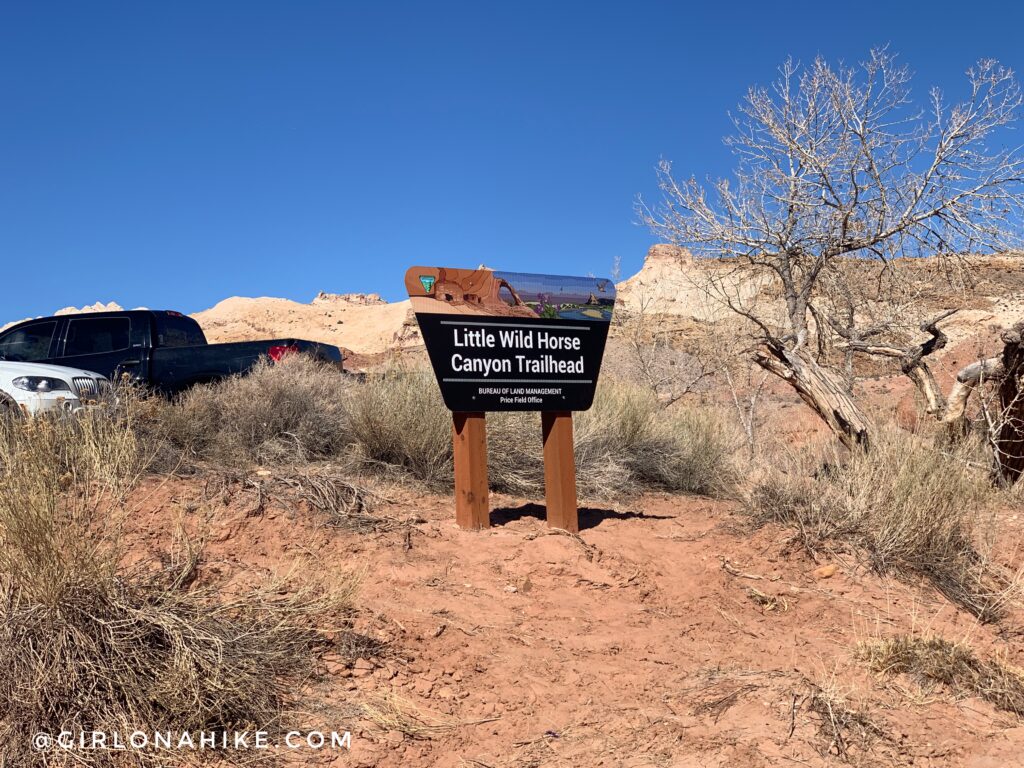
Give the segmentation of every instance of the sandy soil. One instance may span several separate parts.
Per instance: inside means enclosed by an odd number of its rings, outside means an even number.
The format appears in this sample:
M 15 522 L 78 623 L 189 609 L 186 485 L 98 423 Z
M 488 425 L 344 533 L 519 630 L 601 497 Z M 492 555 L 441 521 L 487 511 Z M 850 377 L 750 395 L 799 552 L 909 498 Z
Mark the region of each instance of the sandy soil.
M 359 629 L 390 642 L 388 653 L 349 668 L 334 664 L 314 695 L 328 709 L 394 695 L 403 707 L 440 726 L 429 738 L 413 738 L 356 717 L 316 725 L 353 730 L 353 752 L 300 755 L 299 765 L 454 767 L 571 766 L 820 766 L 845 764 L 993 768 L 1023 764 L 1024 726 L 980 699 L 956 700 L 943 689 L 924 690 L 912 679 L 875 679 L 852 654 L 858 641 L 918 629 L 969 640 L 984 653 L 999 648 L 1022 663 L 1019 616 L 998 627 L 980 626 L 927 587 L 881 579 L 845 557 L 831 579 L 812 576 L 819 564 L 791 545 L 788 533 L 773 527 L 751 532 L 732 504 L 696 497 L 649 496 L 628 504 L 587 508 L 579 537 L 547 529 L 541 508 L 519 498 L 493 497 L 492 529 L 470 534 L 454 527 L 451 499 L 400 492 L 379 512 L 422 521 L 404 530 L 377 535 L 328 528 L 311 510 L 271 499 L 260 509 L 255 485 L 267 479 L 250 476 L 248 485 L 236 483 L 211 494 L 209 482 L 148 480 L 136 493 L 132 524 L 139 547 L 157 552 L 168 547 L 175 520 L 208 538 L 199 581 L 215 585 L 300 568 L 328 576 L 364 568 Z M 847 731 L 847 760 L 841 761 L 825 718 L 811 709 L 815 687 L 838 689 L 876 728 L 866 743 Z M 752 598 L 754 589 L 775 602 L 768 610 Z

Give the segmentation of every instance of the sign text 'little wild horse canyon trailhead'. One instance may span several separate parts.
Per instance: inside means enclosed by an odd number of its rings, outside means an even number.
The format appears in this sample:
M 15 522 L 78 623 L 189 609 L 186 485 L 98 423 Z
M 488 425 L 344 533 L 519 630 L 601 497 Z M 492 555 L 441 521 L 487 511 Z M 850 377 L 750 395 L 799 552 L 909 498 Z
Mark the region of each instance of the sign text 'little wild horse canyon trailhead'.
M 612 280 L 450 268 L 414 267 L 407 271 L 405 282 L 445 404 L 453 413 L 453 444 L 456 520 L 462 528 L 475 529 L 489 527 L 486 422 L 487 411 L 540 411 L 544 453 L 546 506 L 548 525 L 574 532 L 579 530 L 573 445 L 572 412 L 591 407 L 615 301 L 615 287 Z
M 414 267 L 407 271 L 405 282 L 445 404 L 452 412 L 520 411 L 570 412 L 588 409 L 592 403 L 615 300 L 615 283 L 605 278 L 555 276 L 454 268 Z

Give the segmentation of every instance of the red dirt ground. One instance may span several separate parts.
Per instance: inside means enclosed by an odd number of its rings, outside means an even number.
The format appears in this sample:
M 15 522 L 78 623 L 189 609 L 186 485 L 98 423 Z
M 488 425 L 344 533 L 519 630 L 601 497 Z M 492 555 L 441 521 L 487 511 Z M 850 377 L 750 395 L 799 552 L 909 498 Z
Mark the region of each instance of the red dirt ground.
M 514 766 L 727 766 L 734 768 L 843 765 L 964 766 L 983 768 L 1024 765 L 1024 726 L 975 697 L 958 701 L 942 689 L 924 690 L 912 679 L 875 677 L 852 655 L 858 641 L 917 630 L 969 641 L 983 654 L 1000 648 L 1021 664 L 1020 623 L 1013 617 L 998 627 L 981 626 L 926 586 L 881 579 L 845 557 L 832 578 L 814 579 L 815 563 L 778 527 L 751 531 L 733 504 L 696 497 L 647 496 L 632 503 L 583 511 L 580 537 L 547 529 L 542 508 L 508 496 L 492 498 L 492 529 L 473 533 L 455 528 L 450 498 L 399 493 L 380 513 L 423 520 L 410 528 L 374 535 L 330 528 L 309 507 L 272 500 L 257 514 L 257 493 L 236 483 L 210 500 L 201 481 L 148 479 L 136 492 L 131 526 L 137 553 L 167 551 L 176 520 L 207 538 L 199 579 L 208 585 L 307 568 L 323 577 L 364 569 L 358 629 L 391 642 L 387 654 L 350 668 L 329 662 L 327 678 L 312 692 L 328 710 L 392 695 L 436 727 L 431 738 L 414 738 L 352 715 L 313 726 L 353 731 L 352 752 L 306 752 L 292 756 L 302 765 L 504 768 Z M 814 686 L 838 689 L 874 726 L 867 744 L 851 729 L 838 748 L 825 719 L 810 708 Z M 768 611 L 751 598 L 752 589 L 777 600 Z

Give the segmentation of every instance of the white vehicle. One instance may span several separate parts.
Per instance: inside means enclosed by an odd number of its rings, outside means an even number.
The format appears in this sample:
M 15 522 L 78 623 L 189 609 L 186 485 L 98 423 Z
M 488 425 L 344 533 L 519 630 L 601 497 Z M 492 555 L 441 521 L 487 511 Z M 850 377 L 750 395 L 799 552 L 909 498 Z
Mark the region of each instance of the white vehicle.
M 8 361 L 0 359 L 0 415 L 6 410 L 33 415 L 51 411 L 75 412 L 85 407 L 88 402 L 96 399 L 109 390 L 109 383 L 106 378 L 88 371 L 60 366 L 32 363 Z

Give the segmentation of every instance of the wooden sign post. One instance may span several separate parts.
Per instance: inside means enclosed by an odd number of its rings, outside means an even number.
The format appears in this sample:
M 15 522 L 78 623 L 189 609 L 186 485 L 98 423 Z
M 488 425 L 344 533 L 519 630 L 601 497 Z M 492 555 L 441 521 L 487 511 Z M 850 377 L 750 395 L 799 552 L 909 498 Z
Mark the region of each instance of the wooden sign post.
M 486 432 L 486 418 L 484 413 L 454 412 L 453 417 L 453 441 L 456 523 L 466 530 L 475 530 L 489 527 L 489 497 Z M 546 518 L 549 526 L 575 533 L 579 531 L 574 454 L 572 416 L 571 412 L 543 412 L 542 419 L 545 476 Z
M 579 531 L 577 503 L 576 474 L 574 456 L 572 412 L 542 412 L 542 424 L 544 455 L 546 509 L 548 526 L 575 533 Z
M 485 413 L 454 412 L 453 417 L 453 436 L 454 476 L 456 507 L 456 520 L 459 526 L 465 529 L 479 529 L 489 527 L 489 498 L 486 429 Z
M 453 413 L 453 448 L 457 525 L 470 530 L 489 527 L 487 466 L 486 411 L 541 411 L 548 525 L 573 532 L 579 531 L 573 439 L 572 411 L 586 411 L 592 405 L 615 301 L 615 284 L 607 278 L 541 275 L 476 269 L 413 267 L 406 272 L 405 283 L 445 405 Z

